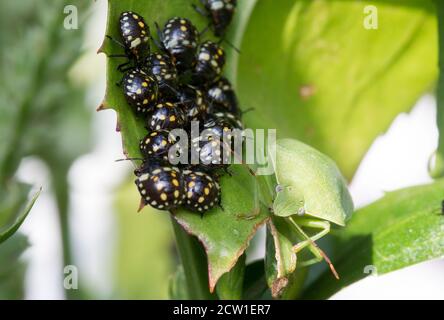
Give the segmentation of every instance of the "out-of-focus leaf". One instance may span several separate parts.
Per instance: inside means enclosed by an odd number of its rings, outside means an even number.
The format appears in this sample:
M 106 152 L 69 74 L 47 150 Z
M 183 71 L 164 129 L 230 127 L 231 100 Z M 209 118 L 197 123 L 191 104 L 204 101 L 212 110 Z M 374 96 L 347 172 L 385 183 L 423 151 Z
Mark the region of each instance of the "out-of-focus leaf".
M 395 117 L 401 112 L 409 110 L 420 96 L 433 85 L 437 74 L 436 20 L 434 14 L 434 7 L 431 1 L 417 0 L 383 1 L 283 0 L 260 0 L 255 6 L 243 37 L 237 73 L 237 88 L 243 106 L 256 108 L 245 116 L 245 124 L 257 128 L 277 128 L 278 137 L 296 138 L 318 149 L 336 161 L 347 179 L 351 178 L 365 153 L 375 138 L 387 129 Z M 380 28 L 369 30 L 363 27 L 364 20 L 368 15 L 364 14 L 364 8 L 368 5 L 377 6 Z
M 30 190 L 30 186 L 19 182 L 11 182 L 4 186 L 0 186 L 0 244 L 1 244 L 13 235 L 19 228 L 25 219 L 40 194 L 40 191 L 35 194 L 29 202 L 28 199 L 28 195 Z
M 188 295 L 186 279 L 183 267 L 184 266 L 180 265 L 177 268 L 175 273 L 171 276 L 169 284 L 169 298 L 173 300 L 186 300 L 190 299 L 189 295 Z
M 224 300 L 238 300 L 242 298 L 243 290 L 243 284 L 244 280 L 246 255 L 244 253 L 238 260 L 235 266 L 227 273 L 226 273 L 220 278 L 216 287 L 216 291 L 219 299 Z
M 255 180 L 245 168 L 240 166 L 233 166 L 233 177 L 225 176 L 221 179 L 222 199 L 222 204 L 223 210 L 220 208 L 216 208 L 205 214 L 203 218 L 198 214 L 180 210 L 175 216 L 178 222 L 191 234 L 197 236 L 207 252 L 208 260 L 208 268 L 210 291 L 212 292 L 219 278 L 233 267 L 238 259 L 243 253 L 248 246 L 249 242 L 259 227 L 268 219 L 268 215 L 255 196 Z
M 332 222 L 337 224 L 343 226 L 353 212 L 353 203 L 345 181 L 335 163 L 329 158 L 320 152 L 313 148 L 296 140 L 288 139 L 277 140 L 275 151 L 276 151 L 276 158 L 275 171 L 276 179 L 282 190 L 277 193 L 276 198 L 273 204 L 273 211 L 275 215 L 284 217 L 297 214 L 301 208 L 307 215 Z
M 67 16 L 64 12 L 65 6 L 74 4 L 69 0 L 56 1 L 44 0 L 38 2 L 30 0 L 0 2 L 0 41 L 2 48 L 8 48 L 0 51 L 0 82 L 2 86 L 0 92 L 0 135 L 3 141 L 0 145 L 0 185 L 6 185 L 14 175 L 24 156 L 33 155 L 41 157 L 47 164 L 51 173 L 59 214 L 64 253 L 64 265 L 72 264 L 70 253 L 68 217 L 69 199 L 68 185 L 66 175 L 73 160 L 82 153 L 87 151 L 91 143 L 90 132 L 91 113 L 85 106 L 85 91 L 83 85 L 75 84 L 69 75 L 69 71 L 82 53 L 83 34 L 86 29 L 81 23 L 89 16 L 87 10 L 92 1 L 76 1 L 75 6 L 77 12 L 71 12 L 71 17 L 77 13 L 78 28 L 69 28 L 63 22 Z M 66 294 L 74 296 L 77 291 L 69 289 Z
M 439 71 L 440 71 L 437 89 L 437 124 L 439 132 L 439 136 L 438 149 L 436 153 L 436 157 L 435 161 L 430 169 L 430 173 L 432 177 L 436 178 L 440 178 L 444 177 L 444 1 L 435 0 L 437 11 L 438 22 L 439 30 L 438 28 L 439 48 Z
M 335 280 L 326 272 L 308 288 L 304 296 L 306 298 L 327 298 L 340 289 L 368 275 L 370 268 L 376 270 L 378 274 L 382 274 L 397 270 L 420 262 L 444 256 L 444 217 L 441 212 L 441 203 L 444 198 L 444 180 L 439 180 L 432 184 L 409 188 L 389 193 L 382 199 L 356 212 L 348 225 L 345 229 L 332 232 L 336 241 L 336 252 L 333 260 L 340 276 L 341 280 Z
M 0 180 L 11 177 L 18 166 L 22 157 L 31 154 L 40 156 L 50 163 L 50 167 L 60 164 L 66 168 L 74 158 L 88 149 L 91 140 L 89 134 L 91 112 L 85 108 L 84 88 L 74 84 L 67 74 L 81 54 L 83 29 L 65 29 L 63 8 L 72 2 L 67 0 L 55 2 L 44 0 L 40 1 L 24 0 L 19 2 L 0 2 L 0 37 L 3 47 L 8 48 L 0 53 L 0 81 L 3 85 L 0 94 L 0 132 L 4 142 L 0 147 Z M 76 3 L 80 25 L 87 16 L 87 9 L 90 3 L 86 1 Z M 16 23 L 19 21 L 26 21 L 26 23 Z M 15 28 L 8 28 L 12 24 Z
M 168 283 L 170 275 L 174 271 L 173 250 L 173 237 L 169 217 L 167 213 L 146 208 L 141 214 L 136 213 L 139 200 L 138 192 L 134 187 L 134 183 L 130 182 L 123 185 L 118 191 L 116 200 L 117 222 L 117 247 L 115 257 L 116 261 L 115 286 L 115 294 L 117 298 L 126 299 L 168 299 Z
M 24 297 L 24 275 L 26 264 L 19 260 L 19 258 L 28 246 L 28 241 L 22 234 L 15 234 L 14 236 L 0 246 L 0 300 L 23 299 Z
M 264 274 L 265 267 L 264 264 L 264 260 L 258 260 L 251 263 L 246 266 L 243 294 L 243 299 L 250 300 L 267 299 L 265 298 L 271 299 L 271 294 L 266 281 Z

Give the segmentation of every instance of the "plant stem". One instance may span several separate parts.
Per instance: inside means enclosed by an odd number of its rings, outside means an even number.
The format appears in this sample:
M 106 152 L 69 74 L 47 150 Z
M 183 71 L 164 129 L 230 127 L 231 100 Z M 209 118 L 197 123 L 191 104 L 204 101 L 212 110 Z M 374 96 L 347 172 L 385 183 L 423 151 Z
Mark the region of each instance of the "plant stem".
M 437 124 L 439 131 L 439 137 L 438 148 L 436 152 L 436 157 L 435 164 L 433 168 L 431 168 L 430 175 L 434 178 L 439 178 L 444 176 L 444 2 L 441 0 L 436 0 L 436 5 L 438 21 L 439 55 L 439 78 L 437 88 Z
M 58 212 L 60 232 L 62 242 L 63 256 L 63 268 L 69 265 L 73 265 L 71 238 L 71 233 L 69 227 L 69 187 L 67 177 L 68 169 L 60 168 L 56 170 L 52 170 L 52 176 L 53 188 L 56 200 Z M 79 290 L 70 290 L 65 287 L 65 295 L 67 299 L 80 299 L 80 294 Z
M 217 297 L 209 292 L 207 259 L 204 251 L 201 245 L 197 239 L 186 232 L 177 222 L 172 216 L 171 218 L 176 240 L 176 244 L 180 257 L 184 271 L 188 288 L 188 295 L 190 299 L 211 300 Z

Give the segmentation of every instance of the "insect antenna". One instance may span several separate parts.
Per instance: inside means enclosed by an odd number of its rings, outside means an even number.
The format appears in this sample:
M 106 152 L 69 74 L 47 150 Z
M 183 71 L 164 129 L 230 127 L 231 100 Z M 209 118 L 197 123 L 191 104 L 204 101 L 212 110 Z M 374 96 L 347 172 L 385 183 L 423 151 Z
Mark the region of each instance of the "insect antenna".
M 243 116 L 245 114 L 255 110 L 255 108 L 253 107 L 249 107 L 251 108 L 247 108 L 246 110 L 241 111 L 241 116 Z
M 238 48 L 231 42 L 224 37 L 220 39 L 218 43 L 219 45 L 223 42 L 225 42 L 225 43 L 239 54 L 241 54 L 241 50 Z
M 121 158 L 123 159 L 118 159 L 114 161 L 116 162 L 131 161 L 142 161 L 145 159 L 141 158 Z

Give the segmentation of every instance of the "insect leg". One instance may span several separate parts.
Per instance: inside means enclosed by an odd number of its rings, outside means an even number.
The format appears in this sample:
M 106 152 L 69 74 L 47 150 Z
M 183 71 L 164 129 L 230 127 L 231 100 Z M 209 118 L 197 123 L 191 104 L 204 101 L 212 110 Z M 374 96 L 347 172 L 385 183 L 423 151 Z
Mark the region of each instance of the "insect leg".
M 195 4 L 191 4 L 191 5 L 195 11 L 204 17 L 208 18 L 209 16 L 209 15 L 204 9 L 199 6 L 198 6 Z
M 296 253 L 302 250 L 303 248 L 308 246 L 308 248 L 312 253 L 315 257 L 312 259 L 300 262 L 300 266 L 307 266 L 325 260 L 336 279 L 339 279 L 339 276 L 334 267 L 328 256 L 324 252 L 315 242 L 315 240 L 319 239 L 325 235 L 330 231 L 330 223 L 326 221 L 319 221 L 310 219 L 302 218 L 291 218 L 290 216 L 289 220 L 296 229 L 297 233 L 308 240 L 306 240 L 298 244 L 293 247 L 293 251 Z M 322 231 L 310 237 L 302 230 L 301 226 L 305 226 L 310 228 L 321 229 Z M 295 220 L 297 220 L 297 224 Z
M 330 232 L 330 223 L 326 221 L 322 221 L 309 219 L 305 218 L 292 218 L 291 221 L 301 227 L 306 227 L 316 229 L 320 229 L 321 231 L 312 236 L 308 239 L 297 244 L 292 248 L 295 253 L 302 251 L 301 250 L 319 239 L 323 237 Z

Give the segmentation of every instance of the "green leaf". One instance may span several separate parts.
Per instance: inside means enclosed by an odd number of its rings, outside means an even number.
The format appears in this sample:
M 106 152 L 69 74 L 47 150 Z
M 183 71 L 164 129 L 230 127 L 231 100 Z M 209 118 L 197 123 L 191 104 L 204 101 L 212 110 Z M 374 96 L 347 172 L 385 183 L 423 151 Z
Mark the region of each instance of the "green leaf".
M 297 257 L 292 248 L 294 243 L 293 236 L 284 219 L 277 217 L 273 217 L 273 219 L 268 221 L 267 228 L 265 266 L 265 270 L 267 278 L 267 282 L 273 297 L 279 297 L 282 293 L 289 282 L 289 276 L 296 270 Z
M 140 198 L 132 180 L 131 181 L 122 185 L 117 191 L 115 204 L 117 233 L 117 242 L 115 254 L 115 297 L 121 299 L 168 299 L 168 284 L 169 276 L 173 272 L 175 264 L 171 250 L 174 240 L 170 224 L 169 214 L 146 207 L 142 214 L 137 214 L 137 209 Z
M 264 260 L 258 260 L 251 263 L 246 266 L 243 294 L 243 299 L 248 300 L 271 299 L 271 294 L 266 281 L 264 274 L 265 267 L 264 264 Z
M 19 260 L 23 252 L 27 249 L 29 245 L 26 237 L 20 234 L 16 234 L 6 242 L 0 246 L 0 300 L 24 299 L 24 279 L 26 264 L 20 260 Z
M 222 199 L 222 204 L 223 210 L 220 208 L 216 208 L 207 213 L 201 218 L 199 214 L 191 213 L 184 210 L 179 210 L 175 217 L 179 224 L 188 232 L 198 238 L 205 248 L 208 258 L 208 270 L 210 291 L 212 292 L 218 280 L 221 276 L 232 268 L 248 246 L 251 239 L 257 230 L 268 218 L 267 211 L 261 206 L 255 196 L 254 191 L 256 189 L 255 178 L 251 176 L 248 170 L 241 166 L 232 166 L 233 176 L 225 176 L 221 179 Z
M 389 193 L 382 199 L 356 212 L 347 227 L 334 233 L 337 251 L 332 259 L 341 278 L 338 282 L 326 272 L 306 290 L 304 298 L 327 298 L 342 288 L 368 275 L 368 271 L 375 269 L 378 274 L 383 274 L 431 259 L 439 258 L 444 256 L 444 217 L 441 213 L 441 203 L 444 198 L 444 180 L 440 180 L 432 184 L 409 188 Z
M 30 201 L 28 201 L 28 195 L 30 190 L 30 186 L 22 183 L 12 182 L 4 186 L 0 186 L 0 245 L 9 238 L 17 231 L 24 221 L 39 195 L 41 190 L 34 195 Z
M 336 161 L 347 179 L 351 178 L 364 155 L 376 137 L 386 130 L 400 112 L 408 111 L 419 97 L 433 85 L 437 74 L 436 23 L 432 1 L 416 0 L 384 1 L 282 0 L 277 3 L 272 0 L 257 1 L 243 38 L 237 74 L 237 90 L 244 108 L 254 107 L 254 111 L 245 115 L 246 125 L 256 128 L 278 128 L 278 138 L 296 138 L 318 149 Z M 363 10 L 366 5 L 374 5 L 378 8 L 379 26 L 378 30 L 368 30 L 363 27 L 364 15 Z
M 347 188 L 346 183 L 335 163 L 329 158 L 315 149 L 296 140 L 288 139 L 277 140 L 275 151 L 276 156 L 275 173 L 277 182 L 282 189 L 277 193 L 276 198 L 273 204 L 273 211 L 275 215 L 284 217 L 296 214 L 302 210 L 308 215 L 332 222 L 337 224 L 343 226 L 354 210 L 352 200 Z
M 243 283 L 246 265 L 245 266 L 246 256 L 244 253 L 238 260 L 236 264 L 230 271 L 226 273 L 220 278 L 216 287 L 216 291 L 219 299 L 224 300 L 239 300 L 242 298 L 243 290 Z

